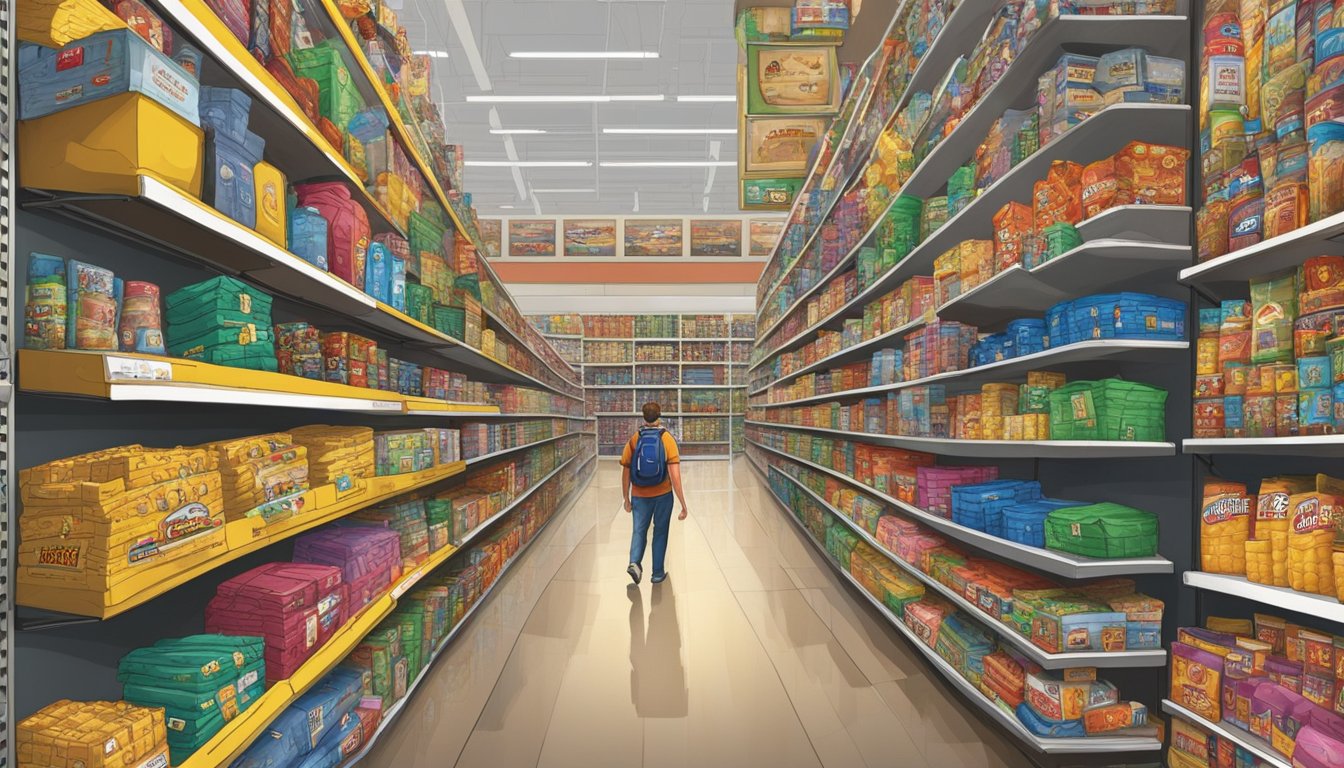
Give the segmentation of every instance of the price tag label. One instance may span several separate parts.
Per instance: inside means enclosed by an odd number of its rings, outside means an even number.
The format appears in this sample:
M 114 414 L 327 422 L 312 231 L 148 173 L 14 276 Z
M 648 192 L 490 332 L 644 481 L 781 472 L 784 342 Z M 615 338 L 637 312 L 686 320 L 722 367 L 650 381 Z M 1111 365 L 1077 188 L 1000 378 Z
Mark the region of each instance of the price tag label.
M 370 401 L 372 405 L 372 410 L 379 411 L 397 411 L 399 412 L 403 410 L 403 404 L 398 401 L 390 401 L 374 400 Z
M 165 361 L 131 358 L 116 356 L 105 356 L 106 373 L 108 381 L 173 381 L 172 363 Z

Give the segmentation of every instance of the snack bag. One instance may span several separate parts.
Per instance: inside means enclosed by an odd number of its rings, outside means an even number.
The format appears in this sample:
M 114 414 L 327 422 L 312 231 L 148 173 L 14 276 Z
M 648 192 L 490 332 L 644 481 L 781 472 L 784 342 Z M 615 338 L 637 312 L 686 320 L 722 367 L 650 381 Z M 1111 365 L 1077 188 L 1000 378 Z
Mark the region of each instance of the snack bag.
M 1140 142 L 1130 142 L 1115 155 L 1116 190 L 1114 204 L 1119 205 L 1145 204 L 1181 206 L 1186 205 L 1186 168 L 1190 153 L 1184 148 Z
M 120 282 L 110 270 L 70 258 L 67 262 L 67 321 L 66 344 L 72 349 L 116 351 L 118 347 L 117 319 L 120 296 Z
M 1318 473 L 1315 484 L 1315 490 L 1293 495 L 1290 499 L 1290 527 L 1287 535 L 1289 585 L 1294 590 L 1325 595 L 1334 595 L 1335 587 L 1332 552 L 1336 536 L 1336 518 L 1344 514 L 1340 508 L 1344 501 L 1344 481 Z
M 1250 500 L 1245 484 L 1213 479 L 1205 481 L 1200 524 L 1200 533 L 1202 568 L 1205 572 L 1242 575 L 1247 573 L 1246 546 L 1251 530 Z
M 1083 169 L 1081 178 L 1083 215 L 1084 219 L 1089 219 L 1112 207 L 1115 203 L 1117 190 L 1117 182 L 1114 156 L 1088 164 Z

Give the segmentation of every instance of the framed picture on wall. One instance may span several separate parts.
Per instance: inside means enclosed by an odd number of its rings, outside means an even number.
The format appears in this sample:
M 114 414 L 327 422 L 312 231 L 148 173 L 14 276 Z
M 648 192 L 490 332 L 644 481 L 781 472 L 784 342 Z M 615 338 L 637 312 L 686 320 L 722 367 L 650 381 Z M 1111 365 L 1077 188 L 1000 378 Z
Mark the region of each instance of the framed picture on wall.
M 785 219 L 751 219 L 749 223 L 749 255 L 753 257 L 768 257 L 781 236 L 785 226 Z
M 684 234 L 683 219 L 627 219 L 624 223 L 624 256 L 629 257 L 678 257 L 682 255 Z
M 744 173 L 767 173 L 773 175 L 805 175 L 812 152 L 817 142 L 823 138 L 830 122 L 830 118 L 816 117 L 747 117 L 744 145 Z
M 569 257 L 616 257 L 617 232 L 617 223 L 615 219 L 565 219 L 564 224 L 564 256 Z
M 749 45 L 747 60 L 747 115 L 826 113 L 838 111 L 840 90 L 836 52 L 833 46 L 787 46 Z
M 485 254 L 488 258 L 497 258 L 501 255 L 502 223 L 500 219 L 478 219 L 478 227 L 483 243 Z
M 556 255 L 556 221 L 547 219 L 509 220 L 509 255 L 515 257 L 551 257 Z
M 738 257 L 742 255 L 742 221 L 738 219 L 731 220 L 690 220 L 690 253 L 691 257 Z

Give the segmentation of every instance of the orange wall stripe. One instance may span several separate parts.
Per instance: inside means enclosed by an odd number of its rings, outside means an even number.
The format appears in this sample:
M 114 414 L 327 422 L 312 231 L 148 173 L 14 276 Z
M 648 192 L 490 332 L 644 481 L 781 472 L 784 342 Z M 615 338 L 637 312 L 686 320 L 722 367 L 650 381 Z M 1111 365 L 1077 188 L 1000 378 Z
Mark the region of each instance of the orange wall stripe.
M 502 281 L 509 283 L 581 284 L 586 283 L 666 283 L 670 284 L 741 283 L 757 283 L 764 267 L 762 262 L 613 262 L 578 261 L 558 258 L 553 262 L 511 262 L 505 259 L 491 261 L 491 265 Z

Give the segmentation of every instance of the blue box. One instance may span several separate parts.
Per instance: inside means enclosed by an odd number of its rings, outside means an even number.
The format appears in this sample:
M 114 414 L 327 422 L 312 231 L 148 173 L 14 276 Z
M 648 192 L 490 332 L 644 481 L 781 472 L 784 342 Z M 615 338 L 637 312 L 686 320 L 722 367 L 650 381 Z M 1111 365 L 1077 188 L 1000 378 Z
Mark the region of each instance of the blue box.
M 1074 337 L 1070 316 L 1073 305 L 1073 301 L 1064 301 L 1055 305 L 1048 310 L 1045 317 L 1048 336 L 1048 347 L 1058 347 L 1073 343 Z
M 289 212 L 287 235 L 288 241 L 287 246 L 289 251 L 324 271 L 328 269 L 328 223 L 315 207 L 296 207 Z
M 196 126 L 200 127 L 199 106 L 199 80 L 128 28 L 97 33 L 57 50 L 29 44 L 21 45 L 19 66 L 20 120 L 29 120 L 126 92 L 137 92 L 162 104 Z
M 291 764 L 311 751 L 308 720 L 304 710 L 291 707 L 284 710 L 229 768 L 282 768 Z
M 1125 292 L 1090 296 L 1072 301 L 1067 314 L 1067 321 L 1071 327 L 1070 336 L 1074 343 L 1088 340 L 1115 339 L 1158 340 L 1183 340 L 1185 336 L 1184 324 L 1187 308 L 1184 302 L 1145 294 Z M 1054 344 L 1053 324 L 1050 341 Z
M 969 367 L 978 367 L 1010 358 L 1008 352 L 1009 338 L 1006 332 L 983 337 L 972 346 L 969 353 Z
M 1039 548 L 1045 548 L 1044 520 L 1052 510 L 1081 506 L 1085 506 L 1086 502 L 1081 502 L 1044 498 L 1005 507 L 1002 511 L 1003 538 L 1016 543 Z
M 205 187 L 202 198 L 221 213 L 250 228 L 255 228 L 256 210 L 254 168 L 261 161 L 264 150 L 264 139 L 248 131 L 245 142 L 237 142 L 223 134 L 208 131 L 206 143 Z
M 1005 334 L 1007 338 L 1007 345 L 1005 349 L 1008 358 L 1015 358 L 1044 351 L 1047 347 L 1048 331 L 1046 321 L 1042 319 L 1029 318 L 1014 320 L 1009 323 Z
M 997 480 L 989 482 L 951 487 L 951 507 L 952 519 L 955 523 L 999 537 L 1003 537 L 1003 523 L 1002 510 L 1008 507 L 1041 498 L 1040 482 L 1015 480 Z
M 392 256 L 386 245 L 380 242 L 371 242 L 368 247 L 365 262 L 364 291 L 375 299 L 386 304 L 390 303 L 390 260 Z

